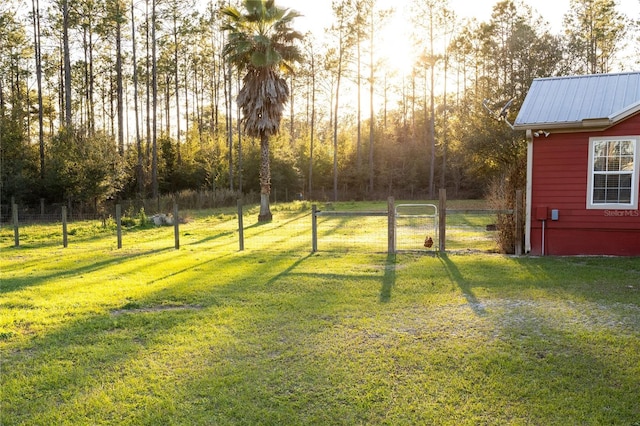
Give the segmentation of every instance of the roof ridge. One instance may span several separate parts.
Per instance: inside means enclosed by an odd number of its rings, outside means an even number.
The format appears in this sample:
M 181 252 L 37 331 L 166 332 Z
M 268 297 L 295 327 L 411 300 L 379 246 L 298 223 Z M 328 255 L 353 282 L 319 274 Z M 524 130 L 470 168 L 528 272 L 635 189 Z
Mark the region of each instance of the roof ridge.
M 569 79 L 596 78 L 610 77 L 615 76 L 632 75 L 636 75 L 640 74 L 640 70 L 635 71 L 628 71 L 612 73 L 606 73 L 586 74 L 576 75 L 560 76 L 538 77 L 533 80 L 552 80 Z

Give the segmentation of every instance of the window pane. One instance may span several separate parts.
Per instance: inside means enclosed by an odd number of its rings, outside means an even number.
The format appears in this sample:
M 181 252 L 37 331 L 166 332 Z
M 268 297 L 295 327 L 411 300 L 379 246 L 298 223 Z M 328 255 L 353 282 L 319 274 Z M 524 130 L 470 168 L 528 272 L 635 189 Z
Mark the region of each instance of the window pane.
M 632 176 L 628 173 L 622 174 L 594 174 L 593 189 L 593 203 L 629 203 L 630 201 Z
M 591 203 L 596 204 L 631 204 L 634 192 L 632 186 L 633 176 L 639 166 L 635 160 L 637 147 L 636 140 L 625 140 L 597 140 L 592 142 L 591 187 Z
M 604 189 L 595 189 L 593 192 L 593 203 L 596 204 L 601 204 L 605 202 L 604 193 Z
M 602 174 L 594 174 L 593 183 L 593 187 L 596 188 L 604 188 L 606 183 L 606 175 Z
M 634 164 L 633 157 L 629 157 L 625 156 L 621 158 L 621 166 L 620 170 L 623 171 L 633 171 L 634 167 Z
M 620 192 L 620 197 L 619 202 L 622 203 L 630 203 L 631 201 L 631 190 L 629 189 L 621 189 Z
M 594 189 L 593 196 L 593 203 L 595 204 L 604 203 L 605 201 L 605 190 L 603 189 Z
M 618 188 L 620 184 L 620 175 L 615 174 L 611 174 L 606 176 L 606 187 L 609 188 Z
M 620 141 L 608 141 L 608 156 L 616 156 L 620 155 Z
M 607 142 L 605 141 L 597 141 L 599 142 L 595 142 L 593 146 L 594 150 L 594 157 L 606 157 L 607 155 Z
M 634 145 L 635 145 L 633 141 L 622 141 L 621 151 L 621 155 L 626 156 L 633 157 L 634 151 Z
M 610 203 L 614 203 L 618 202 L 619 198 L 618 190 L 617 188 L 611 189 L 608 188 L 606 191 L 606 202 Z

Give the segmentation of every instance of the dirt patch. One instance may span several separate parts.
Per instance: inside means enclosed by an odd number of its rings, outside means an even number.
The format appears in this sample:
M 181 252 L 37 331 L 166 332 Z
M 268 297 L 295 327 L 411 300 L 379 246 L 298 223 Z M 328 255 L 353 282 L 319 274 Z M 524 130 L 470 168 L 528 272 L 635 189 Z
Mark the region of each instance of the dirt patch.
M 129 308 L 119 309 L 111 311 L 111 315 L 133 314 L 140 313 L 154 313 L 172 311 L 182 311 L 199 310 L 203 308 L 202 306 L 198 305 L 159 305 L 157 306 L 143 307 Z

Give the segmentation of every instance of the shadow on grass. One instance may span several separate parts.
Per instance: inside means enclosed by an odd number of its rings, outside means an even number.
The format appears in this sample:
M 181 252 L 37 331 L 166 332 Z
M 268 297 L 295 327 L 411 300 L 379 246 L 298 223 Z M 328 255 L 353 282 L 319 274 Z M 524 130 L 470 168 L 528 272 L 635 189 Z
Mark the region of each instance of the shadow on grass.
M 193 246 L 202 244 L 220 239 L 226 237 L 231 236 L 238 231 L 226 231 L 224 232 L 219 232 L 214 235 L 211 235 L 201 239 L 197 241 L 190 242 L 186 244 L 183 245 L 187 246 Z
M 396 279 L 396 253 L 388 253 L 385 265 L 385 270 L 383 278 L 382 285 L 380 292 L 379 300 L 383 303 L 387 303 L 390 301 L 392 288 L 394 287 Z
M 310 216 L 310 212 L 306 214 L 295 214 L 294 216 L 288 215 L 287 216 L 286 220 L 282 221 L 275 220 L 264 222 L 256 222 L 252 224 L 243 227 L 244 230 L 250 230 L 260 228 L 262 228 L 260 232 L 253 233 L 252 235 L 255 236 L 265 233 L 275 232 L 278 229 L 284 228 L 289 225 L 296 222 L 300 221 L 306 217 Z
M 474 293 L 470 285 L 464 277 L 456 265 L 446 253 L 440 253 L 439 258 L 445 270 L 451 279 L 453 281 L 458 285 L 469 305 L 475 314 L 481 316 L 487 315 L 483 306 Z
M 176 424 L 277 424 L 437 423 L 432 420 L 457 414 L 461 423 L 477 423 L 491 416 L 497 424 L 540 419 L 540 423 L 624 423 L 638 412 L 633 404 L 636 382 L 634 358 L 622 364 L 619 350 L 604 333 L 586 336 L 580 327 L 574 330 L 546 315 L 545 303 L 511 304 L 505 318 L 497 317 L 501 339 L 480 340 L 463 353 L 450 331 L 461 332 L 458 326 L 429 329 L 426 323 L 403 319 L 402 304 L 393 313 L 408 327 L 384 331 L 386 317 L 375 304 L 363 305 L 357 293 L 345 301 L 341 282 L 359 269 L 347 270 L 347 275 L 331 274 L 331 258 L 316 268 L 298 268 L 314 255 L 308 254 L 297 257 L 259 253 L 229 256 L 192 276 L 176 279 L 176 274 L 214 263 L 208 259 L 164 276 L 171 279 L 168 288 L 211 280 L 216 282 L 191 291 L 199 296 L 183 309 L 152 310 L 171 298 L 163 287 L 111 313 L 87 313 L 38 338 L 33 339 L 6 358 L 5 366 L 10 383 L 3 393 L 3 418 L 15 422 L 53 424 L 66 416 L 67 423 L 95 423 Z M 471 288 L 473 280 L 458 260 L 445 254 L 438 257 L 449 278 L 457 284 L 478 316 L 485 313 Z M 398 268 L 396 256 L 387 254 L 379 301 L 390 302 Z M 308 274 L 316 279 L 308 289 L 295 285 Z M 478 263 L 480 273 L 497 277 L 489 265 Z M 438 392 L 452 398 L 448 406 L 430 390 L 437 387 Z M 243 261 L 230 277 L 217 273 Z M 420 405 L 400 405 L 399 400 L 426 401 Z M 328 303 L 339 305 L 340 310 L 327 310 Z M 464 397 L 470 405 L 455 406 Z M 409 421 L 405 415 L 409 410 L 416 416 Z M 177 288 L 172 296 L 185 297 Z M 370 281 L 379 284 L 379 273 Z M 490 310 L 488 319 L 497 319 Z M 633 347 L 622 354 L 632 355 Z M 443 308 L 442 320 L 449 315 Z M 446 355 L 437 358 L 438 349 Z
M 53 248 L 63 248 L 63 234 L 61 229 L 59 233 L 53 233 L 49 234 L 45 237 L 33 237 L 33 235 L 22 230 L 20 236 L 20 243 L 19 247 L 15 247 L 12 237 L 11 244 L 2 248 L 13 249 L 30 249 Z M 68 233 L 67 241 L 69 246 L 73 246 L 84 243 L 95 242 L 101 240 L 108 240 L 113 239 L 114 244 L 116 241 L 116 234 L 114 229 L 113 233 L 106 231 L 101 231 L 90 234 L 76 235 L 74 232 Z
M 197 264 L 192 265 L 188 267 L 172 271 L 172 272 L 147 282 L 149 284 L 154 284 L 160 281 L 163 281 L 174 277 L 181 274 L 197 269 L 214 262 L 218 262 L 224 258 L 232 255 L 228 253 L 220 256 L 203 261 Z
M 63 234 L 62 223 L 56 223 L 54 224 L 30 224 L 21 226 L 19 234 L 19 247 L 14 246 L 13 232 L 9 240 L 9 234 L 2 235 L 2 241 L 10 241 L 10 245 L 6 245 L 6 248 L 19 248 L 28 249 L 51 248 L 63 248 Z M 67 242 L 70 247 L 76 246 L 82 244 L 103 240 L 115 244 L 117 241 L 117 228 L 115 226 L 108 226 L 100 225 L 100 221 L 83 221 L 73 222 L 68 222 Z M 152 224 L 145 225 L 136 225 L 128 227 L 124 226 L 121 228 L 123 235 L 129 234 L 134 235 L 148 231 L 158 230 L 158 227 Z M 43 237 L 41 229 L 47 229 L 48 231 Z
M 25 288 L 45 284 L 51 280 L 85 274 L 97 271 L 122 262 L 124 257 L 121 255 L 114 255 L 97 262 L 93 262 L 71 269 L 58 270 L 48 274 L 39 275 L 35 277 L 31 277 L 9 278 L 4 277 L 0 289 L 0 294 L 10 293 Z M 155 249 L 132 254 L 129 253 L 124 256 L 127 260 L 154 255 L 174 249 L 167 247 L 165 248 Z
M 293 270 L 305 261 L 314 255 L 313 253 L 309 253 L 297 260 L 281 272 L 276 275 L 266 282 L 267 286 L 272 284 L 285 276 L 289 275 Z
M 74 411 L 69 405 L 101 388 L 102 383 L 116 383 L 122 379 L 123 372 L 130 368 L 133 361 L 147 356 L 150 347 L 160 344 L 164 336 L 173 334 L 174 330 L 190 320 L 199 316 L 199 309 L 186 309 L 181 311 L 120 314 L 87 315 L 47 335 L 34 339 L 25 347 L 17 348 L 5 358 L 3 363 L 14 372 L 4 376 L 5 395 L 0 423 L 4 424 L 3 420 L 30 423 L 34 415 L 33 406 L 37 405 L 46 416 L 59 410 L 73 423 L 82 419 L 73 419 Z M 131 385 L 137 388 L 135 394 L 127 397 L 132 402 L 137 399 L 139 403 L 145 399 L 144 392 L 154 388 L 154 383 L 141 384 L 132 380 Z M 27 385 L 20 383 L 19 372 L 32 375 Z M 57 421 L 55 415 L 49 419 L 53 423 Z M 26 394 L 33 396 L 27 399 L 21 396 Z M 124 418 L 131 414 L 121 413 Z M 59 394 L 65 394 L 63 401 Z M 19 393 L 17 386 L 23 388 Z
M 189 290 L 192 279 L 196 283 L 210 279 L 213 262 L 228 264 L 238 260 L 217 257 L 192 264 L 189 267 L 173 270 L 143 284 L 147 286 L 162 280 L 168 280 L 168 286 L 160 287 L 140 298 L 131 299 L 119 308 L 104 312 L 89 311 L 82 313 L 70 313 L 63 323 L 7 350 L 3 349 L 3 366 L 9 374 L 3 375 L 3 397 L 1 401 L 0 424 L 11 418 L 18 423 L 22 420 L 29 424 L 37 410 L 43 413 L 61 412 L 70 415 L 69 423 L 83 422 L 82 418 L 73 420 L 73 401 L 82 400 L 100 389 L 105 382 L 117 385 L 140 358 L 155 359 L 153 347 L 167 347 L 168 336 L 178 335 L 191 321 L 201 321 L 203 311 L 220 306 L 220 300 L 240 294 L 246 285 L 246 279 L 231 280 L 220 286 L 215 285 L 204 294 L 196 294 L 199 290 Z M 161 252 L 173 251 L 170 247 L 138 253 L 125 258 L 118 256 L 29 281 L 27 285 L 44 284 L 53 278 L 101 271 L 111 264 Z M 138 382 L 131 373 L 129 385 L 137 388 L 125 397 L 133 404 L 140 406 L 145 404 L 161 377 L 144 383 Z M 10 290 L 3 281 L 2 292 L 14 290 L 26 283 L 12 284 Z M 181 275 L 190 270 L 200 271 L 198 275 L 177 279 Z M 33 374 L 27 385 L 20 382 L 23 374 Z M 58 418 L 51 416 L 46 424 L 58 423 Z M 131 418 L 131 413 L 121 412 L 121 418 Z M 184 295 L 173 287 L 183 287 Z M 270 268 L 268 263 L 259 266 Z M 62 401 L 60 394 L 66 395 Z M 228 258 L 231 254 L 221 256 Z

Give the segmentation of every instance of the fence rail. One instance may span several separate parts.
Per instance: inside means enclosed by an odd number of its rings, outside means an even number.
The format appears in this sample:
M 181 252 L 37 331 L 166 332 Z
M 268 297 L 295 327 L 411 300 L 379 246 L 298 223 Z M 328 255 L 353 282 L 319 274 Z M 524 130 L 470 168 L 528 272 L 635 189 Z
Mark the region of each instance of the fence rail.
M 14 240 L 14 247 L 20 247 L 20 229 L 21 223 L 25 220 L 20 216 L 18 206 L 13 202 L 11 212 L 11 224 L 13 228 Z M 61 239 L 64 248 L 68 248 L 68 224 L 70 221 L 66 206 L 62 206 L 60 214 L 52 221 L 61 223 L 62 231 Z M 115 214 L 117 245 L 118 250 L 122 248 L 122 209 L 120 204 L 115 204 Z M 179 235 L 179 216 L 177 203 L 173 205 L 173 211 L 174 241 L 176 250 L 180 248 Z M 101 219 L 105 219 L 104 215 Z
M 393 197 L 388 198 L 387 210 L 348 211 L 320 210 L 314 203 L 311 214 L 311 252 L 318 252 L 319 228 L 319 219 L 324 217 L 322 239 L 324 249 L 342 250 L 341 244 L 352 242 L 359 246 L 377 247 L 376 251 L 382 251 L 386 249 L 388 253 L 410 250 L 438 250 L 445 253 L 449 244 L 451 250 L 461 250 L 470 241 L 479 244 L 475 249 L 486 250 L 492 242 L 490 232 L 496 229 L 495 222 L 491 223 L 496 214 L 514 215 L 515 231 L 515 255 L 522 254 L 521 194 L 517 195 L 518 204 L 515 209 L 492 210 L 486 209 L 446 209 L 446 192 L 442 190 L 438 205 L 432 204 L 415 205 L 411 204 L 398 204 L 398 207 L 405 206 L 431 207 L 434 214 L 399 212 L 396 208 Z M 244 250 L 245 229 L 249 231 L 249 238 L 253 238 L 258 232 L 254 225 L 245 228 L 243 224 L 242 202 L 238 201 L 238 234 L 239 250 Z M 295 226 L 300 228 L 296 233 L 298 244 L 308 238 L 308 219 L 296 218 L 287 223 L 287 227 Z M 20 224 L 24 219 L 18 212 L 18 206 L 13 204 L 10 217 L 13 225 L 15 247 L 20 245 Z M 55 219 L 56 223 L 62 220 L 62 236 L 63 246 L 67 248 L 67 221 L 72 221 L 63 205 L 60 213 Z M 122 248 L 122 239 L 120 218 L 122 214 L 121 205 L 116 205 L 116 215 L 118 248 Z M 290 237 L 279 238 L 276 234 L 278 227 L 273 227 L 275 233 L 270 235 L 271 241 L 281 241 L 291 245 Z M 179 220 L 175 220 L 175 248 L 180 248 L 178 224 Z M 411 223 L 425 218 L 433 222 L 428 225 Z M 260 227 L 259 234 L 264 235 L 272 232 L 270 228 Z M 398 237 L 407 238 L 407 232 L 411 233 L 409 242 L 402 240 L 402 244 L 398 244 Z M 386 231 L 384 224 L 378 219 L 387 217 Z M 174 205 L 174 218 L 178 218 L 177 205 Z M 402 232 L 398 231 L 398 221 L 402 221 Z
M 522 255 L 522 242 L 520 229 L 522 225 L 520 217 L 516 212 L 521 211 L 521 194 L 519 190 L 516 196 L 518 203 L 515 209 L 446 209 L 446 191 L 441 189 L 439 205 L 427 204 L 399 204 L 398 207 L 402 206 L 433 209 L 434 214 L 401 214 L 397 211 L 393 197 L 388 199 L 388 209 L 384 211 L 323 211 L 318 209 L 316 205 L 312 205 L 312 252 L 318 251 L 318 218 L 323 217 L 337 218 L 342 217 L 376 217 L 387 216 L 387 249 L 389 253 L 396 253 L 399 249 L 406 250 L 438 250 L 444 253 L 447 249 L 447 244 L 451 243 L 452 249 L 461 249 L 463 244 L 460 240 L 491 240 L 486 234 L 496 230 L 495 222 L 482 224 L 476 222 L 489 221 L 499 214 L 515 216 L 515 254 Z M 408 245 L 399 243 L 398 221 L 404 219 L 412 220 L 420 218 L 433 219 L 433 225 L 415 226 L 416 232 L 424 232 L 424 235 L 413 235 L 413 241 Z M 456 217 L 461 215 L 476 216 L 474 222 L 465 217 L 466 223 Z M 484 242 L 482 248 L 487 249 L 488 242 Z M 451 219 L 449 224 L 447 218 Z

